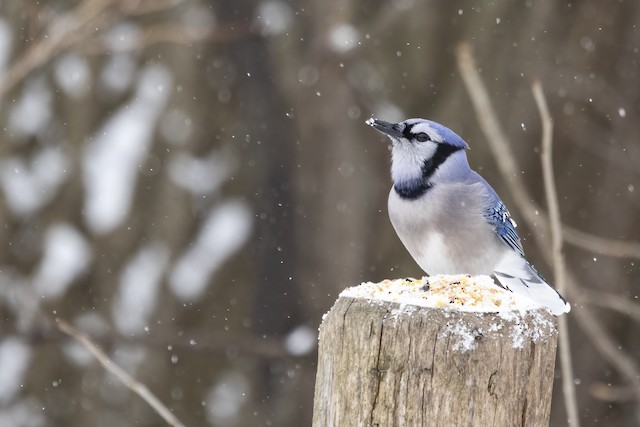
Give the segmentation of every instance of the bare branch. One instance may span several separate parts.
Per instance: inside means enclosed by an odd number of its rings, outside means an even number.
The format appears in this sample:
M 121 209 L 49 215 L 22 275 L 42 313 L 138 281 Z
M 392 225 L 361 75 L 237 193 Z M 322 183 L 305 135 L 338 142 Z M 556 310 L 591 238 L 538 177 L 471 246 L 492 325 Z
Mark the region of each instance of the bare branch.
M 184 0 L 139 0 L 136 2 L 132 2 L 129 0 L 120 0 L 120 6 L 127 11 L 127 15 L 141 15 L 164 11 L 176 7 L 186 1 Z
M 631 258 L 640 259 L 640 243 L 636 242 L 629 242 L 613 240 L 595 236 L 577 229 L 569 227 L 565 225 L 562 230 L 564 238 L 566 242 L 590 251 L 596 253 L 623 258 Z
M 527 195 L 526 187 L 523 181 L 506 135 L 497 119 L 497 115 L 492 105 L 486 88 L 477 70 L 469 44 L 461 42 L 456 51 L 460 73 L 475 109 L 481 127 L 488 140 L 490 149 L 502 174 L 507 178 L 505 181 L 515 202 L 518 206 L 520 212 L 525 218 L 528 224 L 534 227 L 539 224 L 541 219 L 536 213 L 537 207 Z M 542 233 L 532 233 L 539 246 L 546 247 L 541 237 Z
M 626 298 L 612 293 L 588 289 L 583 288 L 580 293 L 580 297 L 585 303 L 598 306 L 619 312 L 635 319 L 635 320 L 640 322 L 640 304 L 630 301 Z
M 547 247 L 542 237 L 547 231 L 547 225 L 549 221 L 545 212 L 529 197 L 515 161 L 515 157 L 507 138 L 497 119 L 497 115 L 491 103 L 488 93 L 476 68 L 470 47 L 467 43 L 461 43 L 456 51 L 460 73 L 475 109 L 481 127 L 487 139 L 491 151 L 502 174 L 521 215 L 532 228 L 542 227 L 542 233 L 532 233 L 539 247 Z M 567 242 L 596 253 L 601 253 L 617 257 L 640 258 L 640 243 L 632 242 L 621 242 L 591 235 L 563 224 L 563 236 Z
M 0 95 L 4 94 L 33 71 L 48 61 L 61 51 L 76 43 L 81 37 L 81 29 L 98 18 L 110 5 L 113 0 L 92 0 L 81 4 L 71 11 L 61 16 L 52 24 L 48 36 L 30 47 L 20 58 L 16 60 L 0 78 Z
M 532 86 L 533 95 L 540 114 L 542 127 L 542 145 L 541 156 L 544 186 L 551 224 L 551 229 L 554 275 L 556 287 L 563 294 L 566 290 L 566 266 L 563 251 L 563 239 L 559 206 L 552 161 L 553 123 L 540 81 L 535 81 Z M 559 316 L 560 364 L 561 362 L 563 392 L 568 421 L 569 425 L 576 427 L 580 425 L 574 381 L 574 377 L 571 354 L 567 316 Z
M 553 123 L 543 91 L 541 84 L 536 79 L 532 86 L 532 91 L 541 119 L 542 130 L 541 157 L 543 178 L 546 200 L 549 211 L 549 219 L 551 227 L 552 248 L 554 264 L 555 286 L 563 294 L 566 290 L 566 278 L 563 248 L 562 229 L 558 199 L 553 168 L 552 155 L 552 141 Z
M 594 346 L 599 352 L 619 373 L 625 377 L 632 387 L 635 399 L 640 399 L 640 371 L 637 366 L 636 359 L 625 354 L 616 343 L 612 341 L 610 334 L 605 330 L 595 316 L 586 309 L 583 308 L 579 310 L 575 310 L 575 317 L 585 333 L 589 336 Z M 568 277 L 568 284 L 572 283 L 571 277 Z
M 542 227 L 545 231 L 549 228 L 546 215 L 535 215 L 535 211 L 542 213 L 541 209 L 528 197 L 528 192 L 520 176 L 516 173 L 517 169 L 512 151 L 506 141 L 505 135 L 500 127 L 486 89 L 478 72 L 468 44 L 462 42 L 456 51 L 459 69 L 475 109 L 482 128 L 500 170 L 524 219 L 532 229 L 536 227 Z M 595 347 L 606 360 L 633 385 L 637 393 L 640 389 L 640 372 L 634 360 L 619 350 L 618 346 L 600 323 L 596 321 L 592 313 L 587 308 L 579 307 L 572 313 L 580 326 L 593 341 Z M 539 233 L 532 233 L 542 255 L 551 263 L 551 256 L 544 241 L 540 238 Z M 575 291 L 577 281 L 573 277 L 569 269 L 567 273 L 567 287 L 570 295 Z
M 592 395 L 597 399 L 609 402 L 626 402 L 634 400 L 634 392 L 633 387 L 625 386 L 613 386 L 603 383 L 597 382 L 590 385 L 589 390 Z
M 134 378 L 116 364 L 95 344 L 91 341 L 89 337 L 73 327 L 63 320 L 56 318 L 56 324 L 59 330 L 70 336 L 84 346 L 103 366 L 107 370 L 116 376 L 124 385 L 143 399 L 170 425 L 176 427 L 185 427 L 173 414 L 145 385 Z
M 0 78 L 0 96 L 13 88 L 18 83 L 35 70 L 51 60 L 58 54 L 80 44 L 93 40 L 103 30 L 123 16 L 134 16 L 166 10 L 182 4 L 185 0 L 174 0 L 126 2 L 119 0 L 88 0 L 70 11 L 55 18 L 48 31 L 46 37 L 30 46 L 23 55 L 14 61 L 4 74 Z M 183 42 L 185 34 L 183 33 L 161 34 L 159 42 L 163 40 Z M 149 43 L 155 42 L 153 34 Z
M 253 34 L 249 25 L 241 24 L 221 25 L 217 26 L 213 32 L 206 29 L 188 29 L 181 25 L 171 24 L 159 24 L 148 27 L 142 35 L 133 43 L 127 43 L 115 49 L 107 44 L 104 40 L 94 39 L 88 40 L 77 47 L 82 53 L 94 55 L 99 55 L 116 52 L 140 51 L 151 46 L 164 43 L 179 45 L 187 45 L 204 42 L 211 43 L 216 43 L 225 42 L 248 36 Z

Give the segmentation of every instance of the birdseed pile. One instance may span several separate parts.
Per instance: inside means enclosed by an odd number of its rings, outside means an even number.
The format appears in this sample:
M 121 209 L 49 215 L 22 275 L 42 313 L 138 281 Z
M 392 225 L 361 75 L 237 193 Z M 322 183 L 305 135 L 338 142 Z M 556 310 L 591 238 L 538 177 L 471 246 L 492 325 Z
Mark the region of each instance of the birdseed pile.
M 371 300 L 380 300 L 412 305 L 449 309 L 462 311 L 483 312 L 526 311 L 541 307 L 529 298 L 508 291 L 496 285 L 490 276 L 450 275 L 438 275 L 431 277 L 384 280 L 378 283 L 367 282 L 357 286 L 345 289 L 339 296 L 344 297 L 361 298 Z

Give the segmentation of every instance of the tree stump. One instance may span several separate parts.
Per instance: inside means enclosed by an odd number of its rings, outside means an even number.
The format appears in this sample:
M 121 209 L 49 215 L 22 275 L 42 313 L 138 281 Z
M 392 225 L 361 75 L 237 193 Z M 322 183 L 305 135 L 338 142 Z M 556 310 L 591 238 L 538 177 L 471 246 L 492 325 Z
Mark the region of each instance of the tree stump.
M 468 312 L 341 296 L 325 317 L 320 327 L 318 371 L 316 381 L 313 420 L 313 427 L 382 426 L 543 426 L 549 423 L 557 339 L 556 320 L 546 309 L 494 313 Z

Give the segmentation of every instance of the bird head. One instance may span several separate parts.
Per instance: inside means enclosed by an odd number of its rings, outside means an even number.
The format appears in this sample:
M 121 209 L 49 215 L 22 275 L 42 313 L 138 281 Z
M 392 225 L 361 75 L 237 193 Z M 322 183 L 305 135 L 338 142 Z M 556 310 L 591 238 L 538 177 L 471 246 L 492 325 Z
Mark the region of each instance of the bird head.
M 365 122 L 390 138 L 393 144 L 410 144 L 416 147 L 415 149 L 426 152 L 435 151 L 438 144 L 445 144 L 460 149 L 469 149 L 468 144 L 458 135 L 446 127 L 435 122 L 418 118 L 413 118 L 397 123 L 392 123 L 372 118 Z
M 458 135 L 446 127 L 435 122 L 423 119 L 413 118 L 397 123 L 391 123 L 381 120 L 370 118 L 366 123 L 389 137 L 392 143 L 392 178 L 395 183 L 408 182 L 413 182 L 417 180 L 430 181 L 436 171 L 452 154 L 469 148 L 468 144 Z

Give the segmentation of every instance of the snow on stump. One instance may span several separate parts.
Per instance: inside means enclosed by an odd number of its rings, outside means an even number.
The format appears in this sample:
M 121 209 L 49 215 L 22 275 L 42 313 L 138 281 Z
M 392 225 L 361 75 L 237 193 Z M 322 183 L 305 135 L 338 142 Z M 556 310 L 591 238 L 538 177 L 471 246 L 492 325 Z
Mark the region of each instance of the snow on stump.
M 557 339 L 556 318 L 527 299 L 503 290 L 487 276 L 436 276 L 419 280 L 409 279 L 367 283 L 345 290 L 324 318 L 320 327 L 318 368 L 316 380 L 313 419 L 313 427 L 336 426 L 543 426 L 549 423 Z

